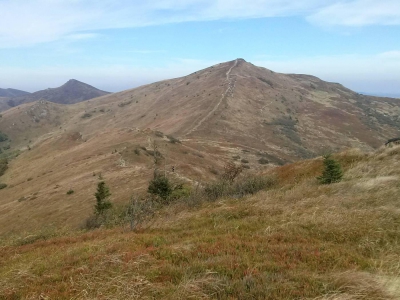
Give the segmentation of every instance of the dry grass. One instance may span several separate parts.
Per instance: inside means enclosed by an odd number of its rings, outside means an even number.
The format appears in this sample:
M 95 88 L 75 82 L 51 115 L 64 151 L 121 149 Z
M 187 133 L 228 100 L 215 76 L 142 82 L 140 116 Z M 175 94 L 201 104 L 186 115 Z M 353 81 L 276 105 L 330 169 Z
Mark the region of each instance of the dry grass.
M 157 213 L 153 219 L 134 232 L 120 228 L 96 230 L 92 232 L 64 235 L 23 244 L 4 243 L 0 250 L 0 299 L 322 299 L 326 300 L 363 299 L 400 299 L 399 281 L 400 237 L 400 185 L 397 179 L 400 175 L 398 147 L 366 155 L 343 153 L 336 156 L 343 164 L 345 175 L 343 182 L 330 185 L 318 185 L 315 179 L 320 169 L 321 160 L 306 161 L 282 167 L 273 172 L 279 179 L 279 185 L 253 195 L 238 199 L 225 198 L 212 202 L 205 202 L 199 207 L 189 208 L 181 203 L 166 207 Z

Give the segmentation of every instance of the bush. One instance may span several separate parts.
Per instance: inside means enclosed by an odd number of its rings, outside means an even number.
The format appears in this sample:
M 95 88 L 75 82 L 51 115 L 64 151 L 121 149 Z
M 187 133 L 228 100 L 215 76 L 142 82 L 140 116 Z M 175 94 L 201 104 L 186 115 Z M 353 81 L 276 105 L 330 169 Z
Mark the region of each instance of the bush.
M 1 183 L 0 184 L 0 190 L 6 188 L 7 186 L 7 184 Z
M 268 164 L 269 162 L 269 160 L 263 157 L 258 160 L 259 164 Z
M 0 176 L 2 176 L 8 168 L 8 163 L 7 159 L 0 159 Z
M 248 176 L 239 178 L 236 182 L 231 182 L 224 180 L 220 180 L 216 182 L 208 184 L 204 187 L 203 192 L 208 201 L 214 201 L 219 198 L 226 197 L 233 197 L 240 198 L 245 196 L 249 194 L 253 194 L 259 191 L 273 186 L 276 182 L 273 178 L 260 176 Z
M 172 186 L 167 177 L 160 175 L 155 175 L 155 177 L 150 182 L 148 188 L 148 192 L 151 194 L 159 196 L 164 202 L 169 202 L 167 201 L 173 190 Z
M 174 137 L 170 135 L 167 135 L 167 137 L 169 140 L 169 142 L 173 144 L 177 143 L 181 143 L 181 141 L 177 138 Z
M 3 142 L 8 140 L 8 136 L 0 131 L 0 142 Z
M 74 192 L 75 191 L 71 189 L 67 191 L 66 194 L 69 195 L 73 194 Z
M 322 176 L 318 177 L 317 178 L 321 184 L 329 184 L 341 181 L 342 177 L 343 177 L 343 173 L 340 165 L 339 162 L 334 159 L 329 154 L 324 156 L 324 161 L 323 161 L 325 169 L 324 170 Z

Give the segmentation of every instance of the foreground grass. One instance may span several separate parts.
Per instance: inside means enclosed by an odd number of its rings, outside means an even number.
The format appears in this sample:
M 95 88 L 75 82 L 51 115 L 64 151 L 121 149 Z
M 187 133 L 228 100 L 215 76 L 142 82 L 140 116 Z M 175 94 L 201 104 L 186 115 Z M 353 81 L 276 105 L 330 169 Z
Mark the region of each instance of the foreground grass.
M 279 184 L 269 190 L 241 199 L 220 199 L 213 203 L 203 203 L 200 207 L 190 208 L 183 203 L 165 208 L 149 222 L 135 232 L 119 228 L 72 234 L 24 243 L 11 244 L 0 247 L 0 299 L 296 299 L 400 299 L 399 281 L 400 242 L 400 167 L 400 148 L 391 148 L 368 155 L 352 151 L 337 156 L 345 168 L 345 181 L 336 184 L 323 186 L 317 184 L 315 177 L 321 170 L 321 160 L 306 161 L 273 170 Z

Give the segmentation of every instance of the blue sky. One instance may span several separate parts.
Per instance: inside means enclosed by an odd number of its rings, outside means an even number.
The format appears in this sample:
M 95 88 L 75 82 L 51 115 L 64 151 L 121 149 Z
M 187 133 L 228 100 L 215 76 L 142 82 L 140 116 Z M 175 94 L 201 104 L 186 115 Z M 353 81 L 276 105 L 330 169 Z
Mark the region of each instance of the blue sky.
M 99 88 L 113 92 L 131 88 L 154 81 L 182 76 L 217 63 L 240 58 L 278 72 L 311 74 L 328 81 L 339 82 L 356 91 L 400 95 L 400 0 L 254 0 L 250 1 L 234 0 L 156 0 L 150 1 L 120 0 L 0 0 L 0 88 L 10 87 L 30 91 L 59 86 L 72 78 L 86 82 Z

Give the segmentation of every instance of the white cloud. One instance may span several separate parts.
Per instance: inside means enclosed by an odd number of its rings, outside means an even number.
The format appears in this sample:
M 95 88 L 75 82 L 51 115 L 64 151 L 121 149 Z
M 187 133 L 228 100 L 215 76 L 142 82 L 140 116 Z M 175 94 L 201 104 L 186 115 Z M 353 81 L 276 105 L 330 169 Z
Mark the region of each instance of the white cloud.
M 310 22 L 320 25 L 336 25 L 357 26 L 373 24 L 383 24 L 387 25 L 400 24 L 400 0 L 394 0 L 302 0 L 254 0 L 250 1 L 242 0 L 155 0 L 149 1 L 135 0 L 0 0 L 0 48 L 32 45 L 38 43 L 53 41 L 72 34 L 81 34 L 86 31 L 115 28 L 127 28 L 169 23 L 226 19 L 238 19 L 283 16 L 306 16 Z
M 320 0 L 254 0 L 250 1 L 240 0 L 155 0 L 149 1 L 133 0 L 10 0 L 0 0 L 0 48 L 32 45 L 38 43 L 53 41 L 72 34 L 103 29 L 136 27 L 167 23 L 227 19 L 268 17 L 301 14 L 317 8 L 321 7 Z M 333 0 L 326 0 L 324 5 L 335 2 Z
M 342 25 L 345 26 L 361 26 L 378 24 L 383 25 L 400 25 L 400 0 L 357 0 L 355 1 L 339 1 L 322 9 L 311 15 L 307 18 L 310 22 L 321 25 L 328 26 Z

